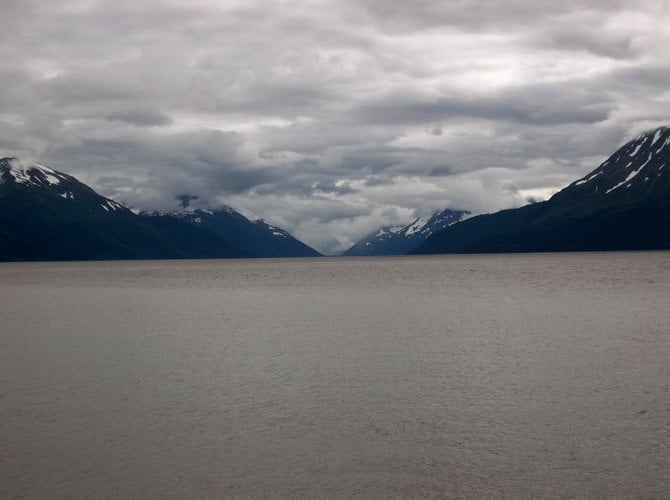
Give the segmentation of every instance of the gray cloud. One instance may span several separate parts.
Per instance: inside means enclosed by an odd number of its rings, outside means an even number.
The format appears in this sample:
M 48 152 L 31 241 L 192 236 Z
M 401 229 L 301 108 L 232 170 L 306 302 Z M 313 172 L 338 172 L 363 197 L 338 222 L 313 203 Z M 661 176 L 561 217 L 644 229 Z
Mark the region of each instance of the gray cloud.
M 525 124 L 554 125 L 565 123 L 592 123 L 601 122 L 607 119 L 611 108 L 601 104 L 586 104 L 584 108 L 574 107 L 565 107 L 574 104 L 562 94 L 546 95 L 547 101 L 533 99 L 527 94 L 510 93 L 509 95 L 491 99 L 487 97 L 480 99 L 439 99 L 428 102 L 400 102 L 392 96 L 387 99 L 361 109 L 361 118 L 366 117 L 375 121 L 402 123 L 428 123 L 439 120 L 452 120 L 458 118 L 474 118 L 511 121 Z
M 381 186 L 388 185 L 392 183 L 392 179 L 385 176 L 370 176 L 365 179 L 364 186 L 369 187 L 376 187 Z
M 430 176 L 440 177 L 441 176 L 448 176 L 453 174 L 453 172 L 452 168 L 447 165 L 439 165 L 434 167 L 429 171 L 427 175 Z
M 116 120 L 139 126 L 164 126 L 172 123 L 172 119 L 168 116 L 157 111 L 136 109 L 134 110 L 130 110 L 113 112 L 106 116 L 105 119 L 112 121 Z
M 387 30 L 413 33 L 419 30 L 442 28 L 449 28 L 465 31 L 494 31 L 514 29 L 527 29 L 540 24 L 546 27 L 564 19 L 581 19 L 585 16 L 608 18 L 627 9 L 634 11 L 638 8 L 644 9 L 660 4 L 655 1 L 639 2 L 633 3 L 626 0 L 614 0 L 606 2 L 599 0 L 571 0 L 560 2 L 541 0 L 533 2 L 525 0 L 509 0 L 502 2 L 495 0 L 436 2 L 432 0 L 416 0 L 412 2 L 387 2 L 383 0 L 351 0 L 351 5 L 361 5 L 370 17 L 370 22 Z
M 670 8 L 664 0 L 464 1 L 459 2 L 362 0 L 298 2 L 290 5 L 269 1 L 66 0 L 59 2 L 9 0 L 3 3 L 3 28 L 0 32 L 0 153 L 31 157 L 77 176 L 105 194 L 142 209 L 177 207 L 180 195 L 194 196 L 199 207 L 227 203 L 254 217 L 276 222 L 323 251 L 340 251 L 377 226 L 407 222 L 413 217 L 448 207 L 480 212 L 521 205 L 529 198 L 545 197 L 593 168 L 621 142 L 648 128 L 668 122 L 670 115 Z

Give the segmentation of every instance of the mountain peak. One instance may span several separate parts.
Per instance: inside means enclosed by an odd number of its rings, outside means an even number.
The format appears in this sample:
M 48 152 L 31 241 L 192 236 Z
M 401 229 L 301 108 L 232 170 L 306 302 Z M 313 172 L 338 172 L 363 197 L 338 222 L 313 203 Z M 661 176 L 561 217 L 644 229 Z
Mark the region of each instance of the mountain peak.
M 126 207 L 115 201 L 100 195 L 74 177 L 33 161 L 14 157 L 5 157 L 0 159 L 0 185 L 5 189 L 23 191 L 27 189 L 34 195 L 38 193 L 44 197 L 55 199 L 76 200 L 90 204 L 91 209 L 107 212 L 114 211 L 128 211 Z
M 72 177 L 52 169 L 42 164 L 14 157 L 5 157 L 0 159 L 0 184 L 11 182 L 18 184 L 24 184 L 45 187 L 57 185 L 64 181 L 72 180 Z
M 670 127 L 664 126 L 644 133 L 625 144 L 597 168 L 582 178 L 574 182 L 554 197 L 560 198 L 577 191 L 581 194 L 588 193 L 602 197 L 607 196 L 633 195 L 637 197 L 642 196 L 654 187 L 663 174 L 663 170 L 670 161 Z

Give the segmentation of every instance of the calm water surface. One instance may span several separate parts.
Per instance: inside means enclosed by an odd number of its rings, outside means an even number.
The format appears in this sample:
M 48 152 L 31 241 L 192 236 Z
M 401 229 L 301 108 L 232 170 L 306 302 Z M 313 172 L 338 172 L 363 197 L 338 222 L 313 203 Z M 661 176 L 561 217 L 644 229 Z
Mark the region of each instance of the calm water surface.
M 0 497 L 155 498 L 178 497 L 327 497 L 332 498 L 457 497 L 670 498 L 670 253 L 639 253 L 413 257 L 397 258 L 0 264 Z

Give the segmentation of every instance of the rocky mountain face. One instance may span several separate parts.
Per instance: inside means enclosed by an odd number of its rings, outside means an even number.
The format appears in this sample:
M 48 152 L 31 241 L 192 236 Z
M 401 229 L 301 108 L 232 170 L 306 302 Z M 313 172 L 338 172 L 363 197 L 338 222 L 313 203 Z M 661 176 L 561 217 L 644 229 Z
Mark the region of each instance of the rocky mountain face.
M 592 172 L 561 190 L 548 201 L 496 213 L 477 216 L 454 225 L 431 236 L 412 253 L 513 252 L 670 249 L 670 133 L 670 127 L 662 127 L 640 136 L 624 145 Z
M 429 219 L 418 218 L 409 224 L 396 226 L 385 226 L 367 235 L 342 254 L 348 256 L 402 255 L 407 253 L 421 244 L 431 235 L 463 219 L 470 212 L 447 210 L 433 214 Z

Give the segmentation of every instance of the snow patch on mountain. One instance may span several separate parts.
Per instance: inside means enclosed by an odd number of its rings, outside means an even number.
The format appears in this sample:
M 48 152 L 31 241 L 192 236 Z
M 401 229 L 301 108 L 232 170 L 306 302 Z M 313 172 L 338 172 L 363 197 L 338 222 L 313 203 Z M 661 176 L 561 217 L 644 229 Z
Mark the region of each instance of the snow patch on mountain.
M 575 186 L 579 186 L 587 183 L 594 179 L 603 173 L 602 171 L 598 171 L 593 174 L 591 174 L 584 178 L 575 182 L 574 184 Z
M 125 207 L 117 202 L 107 199 L 106 201 L 101 204 L 101 207 L 108 212 L 111 211 L 121 210 L 125 208 Z
M 647 140 L 647 137 L 645 137 L 643 141 L 638 144 L 635 148 L 630 154 L 631 157 L 634 157 L 639 151 Z
M 647 165 L 652 158 L 652 154 L 650 153 L 646 161 L 638 168 L 630 173 L 625 179 L 606 191 L 605 194 L 607 194 L 615 190 L 625 184 L 629 183 L 632 179 L 636 177 L 639 172 Z M 627 185 L 630 187 L 630 184 Z
M 662 134 L 662 129 L 660 128 L 658 129 L 657 129 L 654 135 L 654 137 L 651 143 L 651 146 L 653 146 L 660 138 Z M 667 143 L 667 140 L 666 141 Z
M 404 231 L 403 231 L 405 235 L 410 236 L 421 231 L 426 229 L 431 230 L 426 226 L 429 220 L 418 218 L 413 222 L 405 227 Z

